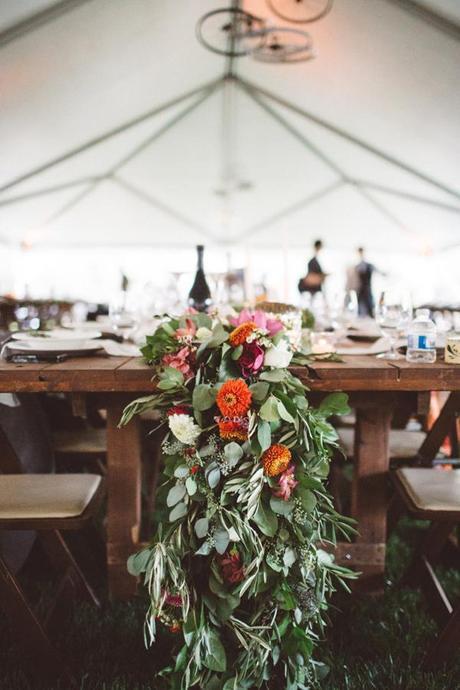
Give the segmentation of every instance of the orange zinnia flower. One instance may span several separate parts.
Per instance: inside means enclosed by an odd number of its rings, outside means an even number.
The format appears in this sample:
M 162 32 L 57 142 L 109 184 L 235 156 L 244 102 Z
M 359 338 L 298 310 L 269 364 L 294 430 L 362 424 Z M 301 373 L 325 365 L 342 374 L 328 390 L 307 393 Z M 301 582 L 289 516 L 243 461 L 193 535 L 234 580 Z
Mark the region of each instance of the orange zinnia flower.
M 255 323 L 250 321 L 242 324 L 237 327 L 230 333 L 229 338 L 230 343 L 234 348 L 245 343 L 248 337 L 257 327 Z
M 241 379 L 227 380 L 221 387 L 217 395 L 216 402 L 219 409 L 223 416 L 233 418 L 242 416 L 246 414 L 251 403 L 252 397 L 251 393 L 246 383 Z
M 263 463 L 265 474 L 271 477 L 277 476 L 287 469 L 291 460 L 291 452 L 287 447 L 281 444 L 274 444 L 264 452 L 261 458 L 261 462 Z
M 218 422 L 220 437 L 223 439 L 230 440 L 247 441 L 247 430 L 241 423 L 229 420 L 231 421 L 220 421 Z

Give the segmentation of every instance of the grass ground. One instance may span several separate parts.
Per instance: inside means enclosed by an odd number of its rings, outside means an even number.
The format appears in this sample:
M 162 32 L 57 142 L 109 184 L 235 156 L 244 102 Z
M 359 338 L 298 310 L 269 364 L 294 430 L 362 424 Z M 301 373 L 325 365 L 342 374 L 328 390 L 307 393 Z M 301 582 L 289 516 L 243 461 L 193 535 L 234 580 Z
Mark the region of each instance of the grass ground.
M 326 690 L 460 690 L 460 659 L 434 673 L 426 673 L 420 670 L 421 658 L 437 628 L 425 609 L 423 599 L 417 591 L 399 588 L 398 580 L 409 560 L 412 546 L 420 536 L 421 525 L 403 521 L 389 543 L 385 593 L 381 598 L 344 599 L 338 602 L 339 610 L 333 612 L 327 640 L 321 645 L 320 656 L 331 668 L 321 687 Z M 144 650 L 142 635 L 144 604 L 140 599 L 129 603 L 107 604 L 102 613 L 84 606 L 77 608 L 72 624 L 62 631 L 60 642 L 62 649 L 75 663 L 75 676 L 79 690 L 159 690 L 160 686 L 152 678 L 158 663 L 164 661 L 169 643 L 168 638 L 151 650 Z M 66 685 L 41 685 L 34 677 L 32 669 L 26 667 L 18 649 L 10 640 L 5 620 L 0 619 L 0 690 L 34 690 L 39 688 L 67 690 Z M 460 597 L 460 573 L 448 569 L 441 575 L 453 599 Z

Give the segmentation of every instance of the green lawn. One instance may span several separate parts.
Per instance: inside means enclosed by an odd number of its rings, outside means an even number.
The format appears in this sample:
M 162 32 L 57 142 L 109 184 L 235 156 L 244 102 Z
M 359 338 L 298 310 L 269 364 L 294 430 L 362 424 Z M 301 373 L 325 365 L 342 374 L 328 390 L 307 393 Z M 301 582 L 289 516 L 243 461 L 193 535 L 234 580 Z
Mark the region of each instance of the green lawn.
M 411 545 L 419 538 L 422 526 L 404 520 L 389 543 L 386 591 L 381 598 L 352 599 L 345 597 L 336 603 L 341 609 L 333 612 L 327 640 L 322 645 L 320 657 L 330 666 L 330 674 L 321 686 L 326 690 L 394 690 L 458 690 L 460 686 L 460 660 L 435 673 L 422 673 L 420 663 L 425 650 L 436 629 L 425 608 L 423 600 L 417 591 L 400 589 L 397 582 L 410 557 Z M 156 664 L 163 662 L 170 642 L 167 638 L 150 650 L 144 650 L 142 635 L 144 604 L 140 599 L 130 603 L 106 605 L 102 613 L 84 606 L 78 608 L 72 625 L 63 630 L 60 638 L 62 649 L 75 662 L 77 685 L 81 690 L 160 690 L 160 685 L 152 679 Z M 49 684 L 41 685 L 27 674 L 19 651 L 10 644 L 6 623 L 0 618 L 0 690 L 29 690 L 39 688 L 53 690 Z M 452 598 L 460 597 L 460 573 L 449 570 L 442 574 Z

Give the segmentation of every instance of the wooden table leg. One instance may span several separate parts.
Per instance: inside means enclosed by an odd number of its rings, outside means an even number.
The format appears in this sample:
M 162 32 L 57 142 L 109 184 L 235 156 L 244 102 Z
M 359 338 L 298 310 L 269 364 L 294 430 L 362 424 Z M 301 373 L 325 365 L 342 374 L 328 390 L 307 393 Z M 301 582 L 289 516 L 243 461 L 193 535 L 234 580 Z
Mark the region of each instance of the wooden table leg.
M 139 537 L 141 518 L 141 440 L 139 419 L 135 417 L 126 427 L 119 429 L 118 426 L 124 406 L 131 400 L 126 395 L 112 394 L 107 397 L 106 407 L 107 411 L 107 484 L 108 492 L 107 515 L 107 548 L 109 593 L 112 598 L 126 599 L 136 594 L 137 580 L 128 573 L 126 563 L 129 556 L 135 551 Z
M 392 399 L 384 394 L 373 393 L 369 406 L 364 406 L 357 409 L 354 456 L 355 462 L 352 496 L 352 515 L 357 519 L 359 535 L 357 541 L 385 549 L 386 537 L 387 495 L 386 479 L 389 466 L 389 436 L 393 405 Z M 379 591 L 383 586 L 384 563 L 376 564 L 369 563 L 361 566 L 362 576 L 359 582 L 359 589 L 366 591 Z

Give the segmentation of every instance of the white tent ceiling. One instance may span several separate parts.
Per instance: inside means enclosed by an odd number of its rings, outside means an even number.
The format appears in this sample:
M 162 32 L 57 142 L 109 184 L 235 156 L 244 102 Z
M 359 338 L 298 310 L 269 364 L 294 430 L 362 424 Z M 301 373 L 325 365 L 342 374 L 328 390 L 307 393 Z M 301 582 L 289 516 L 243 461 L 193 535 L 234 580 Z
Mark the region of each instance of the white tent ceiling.
M 405 3 L 418 12 L 402 10 L 400 0 L 336 0 L 331 14 L 308 28 L 314 39 L 317 59 L 295 65 L 267 65 L 246 57 L 233 61 L 237 79 L 221 81 L 229 65 L 225 59 L 204 49 L 195 38 L 195 23 L 202 14 L 223 5 L 215 0 L 165 2 L 160 0 L 4 0 L 0 5 L 1 109 L 2 153 L 0 167 L 0 242 L 11 245 L 60 246 L 137 245 L 247 244 L 257 246 L 301 246 L 318 235 L 343 248 L 360 243 L 378 250 L 424 251 L 446 249 L 460 244 L 460 184 L 458 180 L 460 95 L 458 80 L 460 54 L 460 3 L 453 0 Z M 247 0 L 240 5 L 260 16 L 271 16 L 266 0 Z

